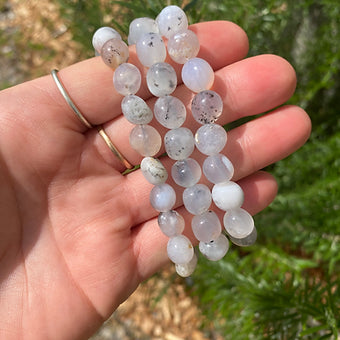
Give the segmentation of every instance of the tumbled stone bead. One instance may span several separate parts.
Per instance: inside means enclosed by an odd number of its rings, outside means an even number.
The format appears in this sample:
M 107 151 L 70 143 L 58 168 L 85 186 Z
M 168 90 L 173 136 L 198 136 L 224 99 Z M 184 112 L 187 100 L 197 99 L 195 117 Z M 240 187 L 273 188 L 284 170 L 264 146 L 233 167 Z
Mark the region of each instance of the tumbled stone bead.
M 146 79 L 148 88 L 154 96 L 161 97 L 166 95 L 170 95 L 176 88 L 177 84 L 177 77 L 176 73 L 174 69 L 170 64 L 163 62 L 159 63 L 156 63 L 151 66 L 147 73 Z
M 166 236 L 171 237 L 178 235 L 179 235 L 183 232 L 185 227 L 185 223 L 184 219 L 178 212 L 174 210 L 169 210 L 171 211 L 161 212 L 158 217 L 158 224 L 161 230 Z
M 220 236 L 215 240 L 207 243 L 201 242 L 199 244 L 199 249 L 202 254 L 208 259 L 212 261 L 216 261 L 220 260 L 225 256 L 229 249 L 229 242 L 226 236 L 222 234 L 220 234 Z
M 216 213 L 212 211 L 207 211 L 199 215 L 194 216 L 191 223 L 193 232 L 195 236 L 199 241 L 204 242 L 209 242 L 218 238 L 222 231 L 222 227 L 219 219 Z
M 230 181 L 232 178 L 234 173 L 234 169 L 233 165 L 229 159 L 225 156 L 221 154 L 210 156 L 205 159 L 203 163 L 202 169 L 205 176 L 210 182 L 215 184 Z
M 101 55 L 102 59 L 106 65 L 113 69 L 115 69 L 120 65 L 123 63 L 126 63 L 129 57 L 129 50 L 127 45 L 120 39 L 115 38 L 108 40 L 103 46 L 101 50 Z
M 160 149 L 162 140 L 160 135 L 156 129 L 149 125 L 136 125 L 132 130 L 130 134 L 130 139 L 129 137 L 131 147 L 144 157 L 149 156 L 153 156 L 157 154 Z
M 173 237 L 169 239 L 167 246 L 167 251 L 169 259 L 176 264 L 184 264 L 189 263 L 192 259 L 194 255 L 194 248 L 191 242 L 186 236 L 182 235 L 178 235 Z
M 194 150 L 194 138 L 192 133 L 190 129 L 182 127 L 170 130 L 165 134 L 164 139 L 164 143 L 165 149 L 168 155 L 171 159 L 178 160 L 182 160 L 188 158 Z
M 208 90 L 198 92 L 193 99 L 191 104 L 191 108 L 192 114 L 195 120 L 201 124 L 209 124 L 213 123 L 221 116 L 223 108 L 223 103 L 221 97 L 214 91 Z
M 212 198 L 217 207 L 224 211 L 241 207 L 244 201 L 244 195 L 243 191 L 237 183 L 230 181 L 226 182 L 220 183 L 214 185 L 212 191 Z
M 183 201 L 184 205 L 188 212 L 194 215 L 198 215 L 203 213 L 207 211 L 210 206 L 212 201 L 210 189 L 206 185 L 202 184 L 197 184 L 185 189 L 183 193 Z
M 142 161 L 140 166 L 143 174 L 146 180 L 150 183 L 154 185 L 157 185 L 163 183 L 167 180 L 168 176 L 167 170 L 165 168 L 161 161 L 152 157 L 145 157 Z
M 157 24 L 155 20 L 147 17 L 143 17 L 141 18 L 137 18 L 132 21 L 129 26 L 128 44 L 131 45 L 136 44 L 137 42 L 144 34 L 149 33 L 159 33 L 159 29 Z
M 190 59 L 196 57 L 199 51 L 200 46 L 198 38 L 196 34 L 190 30 L 186 30 L 180 32 L 173 35 L 169 38 L 167 46 L 168 52 L 171 58 L 176 62 L 180 64 L 183 64 Z
M 114 73 L 113 79 L 113 83 L 115 88 L 117 92 L 125 96 L 137 93 L 140 88 L 141 84 L 141 74 L 139 70 L 135 65 L 128 63 L 123 63 L 117 67 Z
M 186 118 L 186 109 L 182 101 L 175 97 L 169 95 L 162 97 L 158 98 L 154 106 L 154 115 L 156 119 L 160 124 L 169 129 L 175 129 L 180 127 L 184 122 Z
M 158 185 L 154 186 L 150 193 L 150 202 L 153 208 L 158 211 L 161 212 L 165 212 L 171 210 L 175 204 L 176 200 L 176 195 L 174 190 L 169 184 L 163 183 Z
M 188 277 L 194 272 L 197 265 L 197 261 L 198 261 L 196 254 L 194 253 L 193 257 L 188 263 L 182 264 L 175 264 L 175 268 L 178 275 L 182 277 Z
M 176 184 L 183 187 L 190 187 L 196 184 L 200 180 L 201 176 L 201 169 L 199 164 L 195 159 L 189 158 L 184 160 L 180 160 L 174 163 L 171 170 L 172 177 Z
M 147 124 L 152 121 L 153 115 L 152 111 L 143 99 L 135 95 L 129 95 L 124 97 L 121 104 L 122 111 L 127 120 L 134 124 Z
M 100 27 L 100 28 L 96 30 L 93 36 L 92 40 L 92 44 L 97 54 L 100 54 L 103 46 L 107 41 L 114 38 L 119 39 L 121 40 L 121 36 L 117 31 L 110 27 Z
M 182 71 L 182 79 L 185 85 L 192 91 L 197 93 L 211 88 L 213 84 L 214 80 L 214 72 L 212 68 L 207 61 L 200 58 L 192 58 L 186 62 L 183 66 Z
M 181 31 L 188 29 L 188 22 L 187 17 L 184 11 L 180 7 L 173 5 L 164 8 L 160 13 L 156 19 L 161 35 L 165 36 L 166 38 L 170 38 L 174 34 Z
M 150 67 L 154 64 L 160 62 L 164 62 L 166 55 L 166 48 L 164 42 L 162 38 L 159 34 L 155 33 L 146 33 L 137 41 L 136 46 L 136 50 L 139 61 L 146 67 Z
M 224 128 L 217 124 L 205 124 L 198 129 L 195 134 L 195 144 L 198 150 L 202 153 L 206 155 L 214 155 L 219 153 L 225 147 L 227 140 L 227 134 Z

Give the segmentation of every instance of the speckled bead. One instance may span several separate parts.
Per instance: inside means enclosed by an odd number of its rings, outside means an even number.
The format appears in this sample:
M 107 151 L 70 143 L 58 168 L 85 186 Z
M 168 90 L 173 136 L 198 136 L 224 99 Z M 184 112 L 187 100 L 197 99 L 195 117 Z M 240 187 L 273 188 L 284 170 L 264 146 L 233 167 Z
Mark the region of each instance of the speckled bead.
M 127 45 L 120 39 L 114 38 L 109 40 L 103 45 L 103 46 L 101 50 L 101 55 L 102 59 L 106 65 L 113 69 L 115 69 L 120 65 L 127 62 L 129 57 L 129 50 Z
M 95 50 L 99 55 L 103 46 L 107 41 L 111 39 L 116 38 L 121 40 L 121 36 L 117 31 L 110 27 L 100 27 L 100 28 L 96 30 L 93 36 L 92 40 L 92 44 Z
M 144 17 L 140 18 L 137 18 L 132 21 L 129 26 L 128 44 L 131 45 L 136 44 L 137 42 L 144 34 L 149 33 L 159 33 L 159 29 L 157 24 L 155 20 L 150 18 Z
M 153 115 L 152 111 L 143 99 L 138 96 L 134 95 L 129 95 L 124 97 L 121 103 L 122 112 L 127 120 L 134 124 L 147 124 L 152 121 Z
M 151 67 L 154 64 L 160 62 L 164 62 L 166 55 L 166 48 L 164 42 L 162 38 L 159 34 L 155 33 L 146 33 L 137 41 L 136 46 L 137 57 L 142 64 L 147 67 Z
M 161 161 L 155 158 L 151 157 L 145 157 L 142 161 L 140 167 L 141 165 L 141 170 L 146 180 L 150 183 L 154 185 L 162 184 L 163 183 L 167 181 L 168 175 L 167 171 Z
M 182 160 L 188 158 L 192 153 L 194 149 L 194 138 L 192 133 L 190 129 L 182 127 L 170 130 L 165 134 L 164 139 L 165 150 L 170 158 L 176 160 Z

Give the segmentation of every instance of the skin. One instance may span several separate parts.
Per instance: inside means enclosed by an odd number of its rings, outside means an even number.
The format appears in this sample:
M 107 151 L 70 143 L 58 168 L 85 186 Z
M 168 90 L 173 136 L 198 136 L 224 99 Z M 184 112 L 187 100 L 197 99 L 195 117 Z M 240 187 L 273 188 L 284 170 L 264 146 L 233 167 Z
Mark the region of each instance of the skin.
M 87 339 L 116 308 L 135 290 L 139 283 L 168 263 L 166 252 L 167 237 L 160 232 L 157 223 L 157 212 L 150 206 L 148 198 L 152 185 L 145 181 L 139 170 L 125 176 L 120 173 L 125 169 L 113 155 L 95 129 L 87 129 L 77 118 L 60 94 L 50 75 L 1 91 L 0 96 L 0 208 L 1 212 L 0 233 L 0 339 Z M 275 197 L 277 190 L 275 179 L 260 169 L 289 155 L 304 144 L 310 133 L 311 125 L 307 114 L 300 107 L 283 105 L 293 94 L 296 84 L 295 72 L 286 60 L 274 55 L 263 55 L 245 59 L 248 49 L 247 37 L 241 28 L 229 22 L 209 22 L 195 25 L 190 28 L 199 35 L 201 46 L 199 55 L 210 63 L 216 72 L 214 88 L 224 99 L 224 112 L 218 123 L 225 124 L 245 116 L 270 112 L 229 132 L 227 146 L 223 152 L 233 163 L 236 170 L 234 179 L 245 191 L 244 208 L 254 215 L 265 208 Z M 112 83 L 112 72 L 98 57 L 81 62 L 60 71 L 59 76 L 77 106 L 92 124 L 103 124 L 113 142 L 132 164 L 140 164 L 141 158 L 129 145 L 128 138 L 132 125 L 122 117 L 120 107 L 121 96 L 114 91 Z M 178 86 L 175 94 L 189 106 L 192 95 L 184 86 Z M 139 93 L 152 108 L 154 101 L 143 83 Z M 178 199 L 176 205 L 190 225 L 190 218 L 181 205 L 180 188 L 176 187 Z M 185 126 L 195 130 L 198 126 L 188 116 Z M 139 66 L 132 48 L 129 61 Z M 192 157 L 201 162 L 204 157 L 197 150 Z M 163 135 L 166 130 L 153 121 L 152 123 Z M 162 162 L 169 168 L 173 162 L 163 157 Z M 188 226 L 186 233 L 193 240 Z

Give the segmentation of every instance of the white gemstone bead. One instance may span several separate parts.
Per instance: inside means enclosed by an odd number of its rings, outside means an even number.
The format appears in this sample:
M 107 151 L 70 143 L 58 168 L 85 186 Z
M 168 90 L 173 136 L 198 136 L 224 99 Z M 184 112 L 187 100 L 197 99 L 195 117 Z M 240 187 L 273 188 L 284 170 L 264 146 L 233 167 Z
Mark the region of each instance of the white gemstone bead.
M 136 46 L 136 50 L 138 58 L 143 65 L 147 67 L 151 67 L 155 63 L 164 62 L 166 55 L 166 48 L 164 42 L 162 38 L 159 34 L 155 33 L 146 33 L 137 41 Z
M 180 7 L 172 5 L 173 6 L 168 6 L 163 9 L 160 13 L 156 19 L 161 34 L 167 38 L 176 33 L 188 29 L 188 21 L 185 13 Z
M 194 138 L 192 132 L 187 128 L 181 127 L 179 128 L 170 130 L 165 134 L 164 139 L 164 143 L 165 149 L 168 155 L 171 159 L 178 160 L 182 160 L 188 158 L 194 150 Z
M 102 27 L 98 29 L 97 29 L 94 34 L 92 40 L 92 44 L 97 54 L 100 54 L 103 46 L 108 40 L 115 38 L 117 39 L 121 39 L 121 36 L 117 31 L 110 27 Z
M 218 238 L 221 233 L 222 227 L 218 217 L 215 212 L 211 211 L 207 211 L 200 215 L 195 215 L 192 220 L 192 229 L 195 236 L 199 241 L 204 242 L 209 242 Z
M 184 230 L 185 226 L 185 222 L 183 218 L 179 213 L 174 210 L 172 210 L 165 212 L 161 212 L 158 217 L 158 224 L 161 230 L 165 235 L 169 237 L 173 237 L 177 235 L 180 235 Z
M 219 183 L 214 185 L 212 191 L 212 198 L 217 207 L 225 211 L 232 209 L 241 207 L 244 201 L 244 195 L 243 191 L 237 183 L 230 181 L 227 182 Z
M 213 84 L 214 80 L 214 72 L 212 68 L 209 63 L 204 60 L 200 58 L 192 58 L 186 62 L 183 66 L 182 71 L 182 79 L 185 85 L 192 91 L 197 93 L 206 90 L 210 89 Z
M 130 134 L 130 144 L 132 148 L 136 150 L 140 154 L 145 157 L 148 156 L 153 156 L 157 154 L 160 149 L 162 141 L 160 135 L 156 129 L 149 125 L 136 125 L 132 130 Z
M 102 59 L 106 65 L 113 69 L 115 69 L 120 65 L 127 62 L 129 57 L 129 51 L 128 47 L 125 43 L 125 42 L 120 39 L 116 38 L 114 38 L 105 42 L 101 50 L 100 54 Z
M 146 79 L 148 87 L 151 93 L 157 97 L 161 97 L 166 95 L 170 95 L 176 88 L 177 84 L 177 76 L 175 71 L 173 67 L 168 63 L 160 62 L 161 63 L 156 63 L 151 66 L 147 73 Z
M 169 239 L 167 246 L 167 250 L 168 256 L 173 263 L 178 264 L 184 264 L 189 263 L 192 259 L 194 255 L 194 250 L 193 246 L 191 242 L 186 236 L 182 235 L 178 235 L 173 237 Z
M 153 208 L 158 211 L 161 212 L 165 212 L 171 210 L 175 204 L 176 200 L 176 195 L 174 190 L 169 184 L 163 183 L 158 185 L 154 186 L 150 193 L 150 202 Z
M 223 109 L 223 103 L 221 97 L 214 91 L 208 90 L 198 92 L 193 99 L 191 104 L 191 108 L 192 114 L 195 120 L 201 124 L 210 124 L 215 122 L 219 118 L 222 113 Z
M 139 70 L 135 65 L 128 63 L 123 63 L 117 67 L 114 73 L 113 79 L 113 83 L 115 88 L 117 92 L 125 96 L 137 93 L 140 88 L 141 84 L 141 74 Z
M 229 242 L 226 236 L 222 234 L 214 241 L 212 241 L 208 243 L 200 242 L 199 245 L 199 249 L 202 254 L 207 258 L 212 261 L 217 261 L 221 259 L 225 256 L 228 251 L 229 247 Z
M 205 159 L 202 166 L 203 172 L 205 176 L 210 182 L 215 184 L 230 181 L 232 178 L 234 173 L 234 169 L 233 165 L 227 157 L 221 154 L 210 156 Z
M 152 121 L 153 115 L 152 111 L 143 99 L 135 95 L 129 95 L 124 97 L 121 103 L 122 112 L 127 120 L 134 124 L 147 124 Z
M 219 153 L 225 147 L 227 140 L 227 134 L 224 128 L 217 124 L 205 124 L 199 128 L 196 132 L 195 137 L 195 144 L 199 151 L 207 155 L 214 155 Z
M 203 213 L 208 210 L 210 206 L 212 201 L 210 189 L 206 185 L 202 184 L 197 184 L 185 189 L 183 193 L 183 201 L 184 205 L 188 212 L 194 215 L 198 215 Z
M 180 127 L 184 122 L 186 118 L 186 109 L 182 101 L 175 97 L 168 95 L 157 99 L 157 100 L 154 106 L 154 114 L 157 121 L 165 127 L 169 129 L 175 129 Z
M 194 252 L 193 258 L 188 263 L 184 264 L 175 264 L 176 273 L 182 277 L 189 277 L 194 271 L 197 265 L 197 260 L 198 260 L 196 255 Z
M 200 166 L 196 160 L 189 158 L 184 160 L 180 160 L 174 163 L 171 170 L 172 177 L 176 184 L 183 187 L 190 187 L 196 184 L 200 180 L 201 174 L 201 170 Z
M 157 24 L 155 20 L 150 18 L 144 17 L 143 18 L 139 18 L 135 19 L 131 22 L 129 27 L 128 44 L 131 45 L 136 44 L 137 42 L 144 34 L 149 33 L 159 33 L 159 29 Z
M 144 157 L 141 163 L 141 170 L 144 176 L 148 182 L 154 185 L 157 185 L 163 183 L 167 180 L 168 176 L 167 170 L 165 168 L 161 162 L 161 161 L 152 157 Z
M 190 59 L 196 57 L 199 51 L 200 46 L 198 38 L 196 34 L 190 30 L 186 30 L 180 32 L 173 35 L 169 38 L 167 46 L 168 52 L 171 58 L 176 62 L 180 64 L 183 64 Z

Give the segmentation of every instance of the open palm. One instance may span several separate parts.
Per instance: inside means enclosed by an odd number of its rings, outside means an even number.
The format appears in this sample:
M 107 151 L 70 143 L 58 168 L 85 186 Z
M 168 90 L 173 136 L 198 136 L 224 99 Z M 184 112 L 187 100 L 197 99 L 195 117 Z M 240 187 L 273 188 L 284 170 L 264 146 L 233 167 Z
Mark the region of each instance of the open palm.
M 124 177 L 121 173 L 124 169 L 95 130 L 84 127 L 67 105 L 55 85 L 50 75 L 6 90 L 0 93 L 0 278 L 0 339 L 86 339 L 140 283 L 166 263 L 166 238 L 157 227 L 157 212 L 152 209 L 147 199 L 152 186 L 144 180 L 139 170 Z M 269 111 L 282 104 L 291 96 L 295 88 L 295 73 L 289 64 L 279 57 L 267 55 L 240 60 L 247 54 L 248 44 L 246 36 L 240 28 L 230 22 L 209 22 L 195 25 L 191 27 L 199 36 L 201 47 L 199 56 L 207 60 L 217 72 L 214 88 L 224 100 L 224 114 L 217 123 L 224 124 L 240 118 Z M 253 214 L 265 208 L 275 197 L 277 187 L 274 179 L 260 169 L 290 154 L 305 142 L 310 132 L 310 121 L 304 111 L 295 106 L 283 106 L 229 132 L 225 153 L 235 165 L 235 178 L 245 192 L 244 208 Z M 121 97 L 113 90 L 112 73 L 99 58 L 93 58 L 64 69 L 59 74 L 74 101 L 92 124 L 103 124 L 112 141 L 131 163 L 138 164 L 141 157 L 129 146 L 128 138 L 132 125 L 122 117 L 120 107 Z M 181 85 L 174 94 L 189 105 L 192 94 Z M 154 100 L 148 93 L 144 84 L 139 95 L 145 98 L 152 108 Z M 197 126 L 189 117 L 185 125 L 195 130 Z M 164 135 L 165 130 L 153 121 L 153 125 Z M 139 65 L 132 50 L 130 61 Z M 169 168 L 172 162 L 164 157 L 163 163 Z M 193 157 L 199 160 L 203 156 L 196 152 Z M 179 194 L 177 207 L 182 210 Z M 182 214 L 190 220 L 183 209 Z M 188 227 L 187 235 L 192 236 Z

